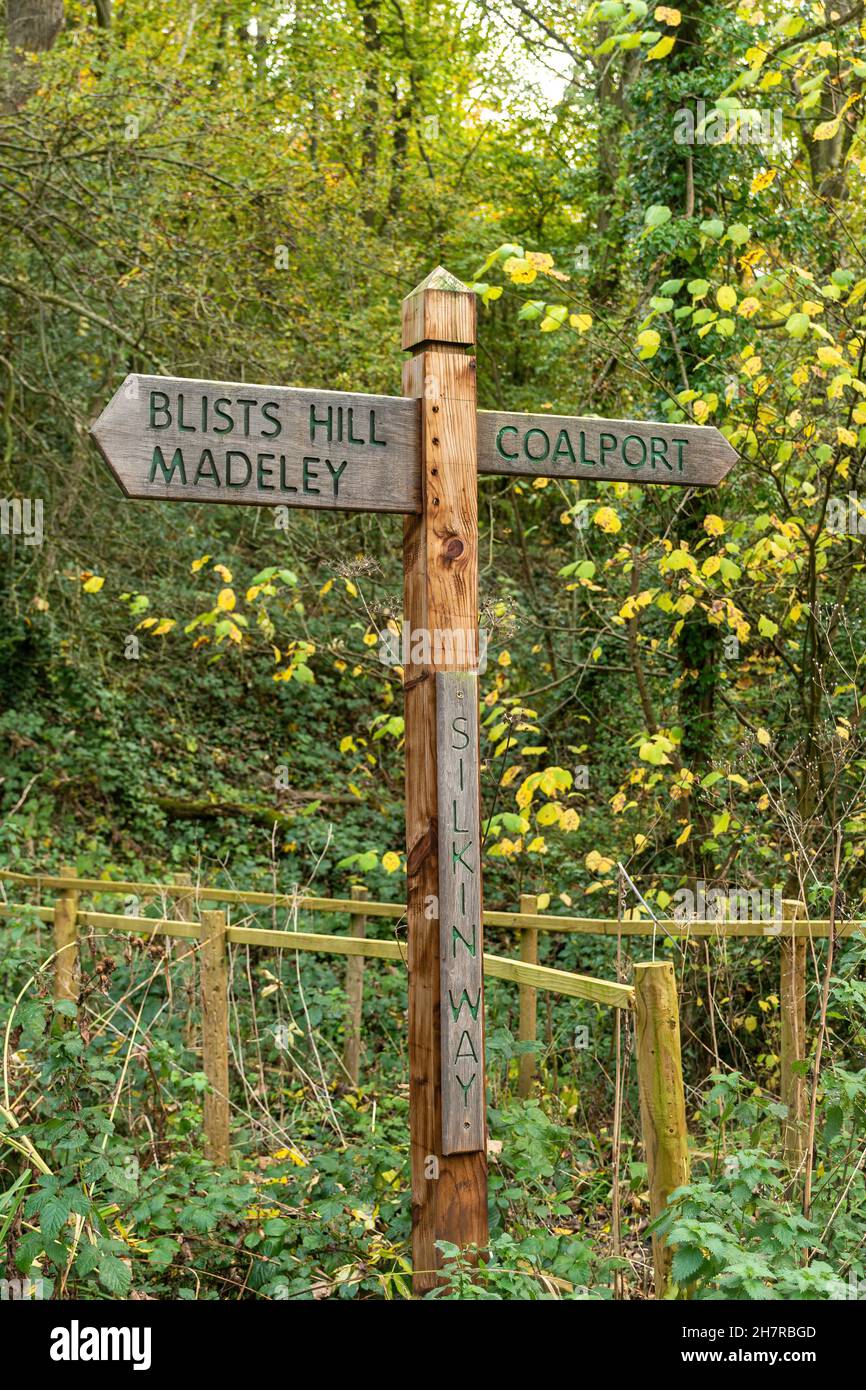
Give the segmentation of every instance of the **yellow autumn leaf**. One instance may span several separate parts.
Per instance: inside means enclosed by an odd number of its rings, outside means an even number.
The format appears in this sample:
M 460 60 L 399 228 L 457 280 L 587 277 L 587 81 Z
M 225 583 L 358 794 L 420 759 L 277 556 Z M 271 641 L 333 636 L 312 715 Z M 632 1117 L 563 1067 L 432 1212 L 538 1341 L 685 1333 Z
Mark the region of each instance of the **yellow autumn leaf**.
M 692 824 L 687 824 L 675 842 L 675 847 L 681 847 L 688 841 L 692 828 Z
M 760 728 L 757 731 L 757 738 L 760 745 L 765 747 L 769 747 L 771 743 L 771 737 L 769 733 L 766 729 Z
M 604 532 L 610 534 L 615 534 L 621 530 L 621 522 L 619 517 L 615 510 L 608 506 L 603 506 L 598 509 L 593 518 L 593 522 Z
M 569 315 L 569 324 L 579 332 L 586 332 L 591 326 L 593 321 L 591 315 L 586 313 L 573 313 Z
M 646 55 L 647 60 L 653 60 L 660 59 L 668 55 L 674 47 L 675 41 L 675 36 L 665 36 L 649 49 Z
M 837 427 L 837 441 L 841 444 L 852 448 L 856 447 L 858 441 L 856 433 L 849 429 L 844 427 Z
M 763 191 L 771 185 L 775 179 L 778 171 L 774 168 L 759 172 L 753 178 L 750 185 L 750 193 L 755 194 Z
M 356 586 L 349 578 L 344 580 L 346 592 L 352 597 L 357 597 L 358 591 Z
M 207 554 L 193 561 L 190 568 L 192 573 L 197 573 L 211 558 L 209 554 Z
M 661 339 L 658 331 L 651 329 L 647 329 L 639 333 L 636 340 L 637 344 L 641 350 L 639 355 L 642 360 L 647 360 L 656 354 L 660 345 Z
M 369 632 L 364 635 L 363 640 L 364 645 L 369 647 L 376 645 L 379 639 L 377 633 L 373 632 Z
M 678 9 L 666 6 L 659 6 L 654 9 L 653 18 L 658 22 L 663 23 L 671 27 L 675 27 L 679 25 L 681 21 L 681 13 Z
M 840 366 L 844 365 L 844 360 L 838 347 L 824 344 L 818 347 L 817 352 L 818 359 L 824 366 Z
M 225 587 L 219 593 L 217 599 L 217 607 L 223 611 L 232 611 L 236 605 L 236 597 L 234 591 L 229 587 Z
M 710 513 L 704 518 L 703 525 L 708 535 L 715 537 L 724 534 L 725 528 L 725 523 L 722 518 L 715 514 Z
M 737 295 L 735 289 L 729 285 L 723 285 L 718 290 L 716 296 L 717 303 L 721 309 L 727 311 L 734 308 L 737 302 Z
M 834 119 L 820 123 L 815 129 L 813 133 L 813 141 L 818 142 L 828 141 L 835 138 L 839 130 L 841 119 L 841 114 Z
M 96 575 L 92 575 L 83 583 L 83 591 L 89 593 L 96 593 L 100 591 L 105 583 L 104 578 Z
M 168 619 L 164 619 L 159 621 L 153 632 L 154 637 L 164 635 L 170 631 L 175 626 L 176 620 Z
M 382 857 L 382 866 L 388 874 L 395 873 L 400 867 L 400 856 L 396 853 L 392 851 L 388 851 Z
M 224 564 L 216 564 L 214 567 L 214 571 L 221 577 L 226 585 L 230 585 L 232 582 L 232 573 Z
M 576 811 L 572 808 L 568 808 L 563 811 L 560 819 L 559 826 L 560 830 L 567 832 L 574 832 L 580 827 L 580 817 Z
M 499 655 L 498 660 L 498 664 L 503 667 L 507 667 L 511 665 L 511 658 L 508 651 L 504 650 Z
M 333 588 L 333 578 L 326 581 L 319 591 L 319 596 L 324 596 Z
M 741 301 L 738 307 L 738 315 L 747 319 L 752 317 L 760 310 L 760 303 L 758 299 L 753 296 L 748 296 Z

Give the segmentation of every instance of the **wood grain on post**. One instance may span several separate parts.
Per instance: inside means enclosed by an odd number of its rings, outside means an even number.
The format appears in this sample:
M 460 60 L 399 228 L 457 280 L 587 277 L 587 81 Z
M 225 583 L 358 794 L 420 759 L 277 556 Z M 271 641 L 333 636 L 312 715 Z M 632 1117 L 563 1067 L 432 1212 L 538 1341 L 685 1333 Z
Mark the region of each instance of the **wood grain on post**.
M 519 991 L 519 1027 L 518 1038 L 521 1043 L 535 1042 L 537 1037 L 537 991 L 532 985 L 521 985 Z M 536 1056 L 533 1050 L 520 1055 L 519 1066 L 518 1095 L 523 1098 L 530 1097 L 536 1066 Z M 536 929 L 526 927 L 520 931 L 520 959 L 524 964 L 538 965 L 538 933 Z M 520 915 L 535 915 L 537 911 L 537 899 L 535 895 L 520 895 Z
M 54 967 L 54 1001 L 70 1001 L 77 1004 L 79 991 L 78 984 L 78 949 L 77 916 L 79 901 L 79 891 L 67 889 L 59 893 L 54 909 L 53 927 Z M 77 874 L 73 867 L 62 870 L 62 876 L 72 878 Z
M 185 1046 L 194 1051 L 196 1044 L 195 1000 L 196 982 L 196 956 L 194 951 L 190 951 L 184 959 L 187 970 L 187 1011 L 184 1029 Z M 194 919 L 194 906 L 195 902 L 192 875 L 187 872 L 177 872 L 172 877 L 172 884 L 183 891 L 175 896 L 173 910 L 178 920 L 191 923 Z
M 348 957 L 345 977 L 346 1007 L 345 1037 L 343 1052 L 343 1064 L 353 1086 L 357 1087 L 359 1083 L 362 1027 L 363 1021 L 363 992 L 365 961 L 363 956 Z M 349 935 L 354 938 L 364 938 L 366 934 L 366 915 L 354 914 L 350 917 Z M 351 885 L 351 896 L 354 901 L 361 901 L 369 896 L 367 888 L 362 885 Z
M 422 512 L 404 521 L 404 620 L 429 635 L 430 665 L 410 664 L 404 670 L 410 1098 L 414 1288 L 419 1294 L 435 1286 L 442 1260 L 436 1241 L 485 1247 L 488 1235 L 486 1151 L 442 1154 L 440 979 L 440 922 L 430 906 L 438 901 L 437 790 L 435 671 L 476 668 L 478 638 L 477 577 L 476 363 L 463 349 L 475 342 L 476 299 L 461 282 L 439 267 L 403 303 L 403 346 L 414 354 L 404 365 L 403 394 L 421 399 L 421 460 Z M 435 643 L 436 632 L 462 635 L 464 662 L 454 661 L 454 644 Z
M 203 1068 L 209 1085 L 204 1100 L 205 1157 L 222 1166 L 228 1165 L 230 1154 L 228 1042 L 228 972 L 225 913 L 220 911 L 204 911 L 201 915 L 201 965 L 200 972 L 201 992 Z
M 642 1132 L 647 1160 L 651 1218 L 656 1219 L 665 1209 L 670 1193 L 689 1181 L 689 1159 L 681 1055 L 679 1013 L 674 968 L 671 962 L 635 964 L 637 1061 Z M 670 1282 L 672 1253 L 663 1237 L 653 1234 L 652 1241 L 656 1299 L 662 1299 Z
M 783 1149 L 786 1162 L 794 1170 L 799 1169 L 804 1157 L 807 1138 L 805 1076 L 796 1064 L 804 1062 L 806 1053 L 806 939 L 783 935 L 780 940 L 780 1083 L 781 1099 L 787 1108 L 787 1115 L 782 1122 Z M 797 900 L 782 900 L 783 921 L 792 922 L 803 915 L 802 906 Z

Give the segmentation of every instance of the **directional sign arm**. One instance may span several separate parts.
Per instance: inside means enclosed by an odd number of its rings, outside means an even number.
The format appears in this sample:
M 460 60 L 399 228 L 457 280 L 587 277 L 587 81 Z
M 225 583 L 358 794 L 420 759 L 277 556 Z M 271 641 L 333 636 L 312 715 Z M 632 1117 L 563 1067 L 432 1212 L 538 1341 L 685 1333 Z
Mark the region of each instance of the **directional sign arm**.
M 421 509 L 419 414 L 418 401 L 398 397 L 132 374 L 128 376 L 92 427 L 91 436 L 124 492 L 129 498 L 411 513 Z
M 482 474 L 575 478 L 700 487 L 717 485 L 730 470 L 739 455 L 715 427 L 665 423 L 479 411 L 478 416 L 478 471 Z

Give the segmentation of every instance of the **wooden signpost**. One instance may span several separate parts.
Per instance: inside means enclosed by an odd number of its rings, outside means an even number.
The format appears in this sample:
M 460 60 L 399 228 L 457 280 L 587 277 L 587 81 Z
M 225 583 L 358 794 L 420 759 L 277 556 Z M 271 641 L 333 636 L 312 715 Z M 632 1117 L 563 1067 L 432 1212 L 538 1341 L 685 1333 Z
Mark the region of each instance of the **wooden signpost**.
M 410 1096 L 414 1285 L 419 1293 L 436 1286 L 443 1261 L 436 1242 L 483 1249 L 488 1238 L 485 1094 L 481 828 L 478 726 L 477 474 L 482 473 L 616 480 L 685 486 L 715 486 L 738 457 L 722 435 L 708 427 L 476 411 L 476 296 L 440 266 L 403 301 L 403 397 L 137 375 L 128 376 L 92 428 L 92 437 L 124 492 L 130 498 L 404 513 L 404 622 L 428 636 L 429 663 L 404 668 Z

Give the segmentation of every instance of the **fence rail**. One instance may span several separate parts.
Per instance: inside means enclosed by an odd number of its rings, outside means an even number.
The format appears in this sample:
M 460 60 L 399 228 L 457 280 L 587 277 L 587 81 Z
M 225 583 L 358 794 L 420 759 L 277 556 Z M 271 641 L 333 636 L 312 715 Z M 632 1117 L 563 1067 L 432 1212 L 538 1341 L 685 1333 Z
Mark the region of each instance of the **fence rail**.
M 615 919 L 565 916 L 528 911 L 484 910 L 483 926 L 511 929 L 609 936 L 732 937 L 770 937 L 827 938 L 832 928 L 837 938 L 866 934 L 866 920 L 832 923 L 829 918 L 809 919 L 802 914 L 796 919 L 754 919 L 731 921 L 708 918 Z M 48 890 L 119 896 L 178 899 L 179 884 L 85 878 L 67 875 L 29 874 L 0 870 L 0 881 Z M 193 884 L 183 886 L 190 900 L 265 907 L 284 907 L 300 911 L 354 914 L 358 899 L 236 890 Z M 405 904 L 363 899 L 365 916 L 400 920 L 406 913 Z

